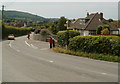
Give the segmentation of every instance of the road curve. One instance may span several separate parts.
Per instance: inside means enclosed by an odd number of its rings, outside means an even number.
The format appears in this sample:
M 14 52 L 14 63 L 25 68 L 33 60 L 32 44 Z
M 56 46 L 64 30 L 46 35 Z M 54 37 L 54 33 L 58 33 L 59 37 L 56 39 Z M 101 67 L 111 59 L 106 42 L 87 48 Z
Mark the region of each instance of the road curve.
M 22 37 L 18 37 L 15 41 L 11 41 L 7 40 L 2 42 L 2 56 L 3 54 L 2 61 L 2 81 L 5 82 L 117 82 L 118 80 L 118 64 L 116 63 L 102 61 L 89 59 L 87 58 L 80 57 L 69 55 L 64 54 L 56 53 L 49 49 L 49 45 L 47 42 L 43 42 L 31 40 L 27 40 L 25 35 Z

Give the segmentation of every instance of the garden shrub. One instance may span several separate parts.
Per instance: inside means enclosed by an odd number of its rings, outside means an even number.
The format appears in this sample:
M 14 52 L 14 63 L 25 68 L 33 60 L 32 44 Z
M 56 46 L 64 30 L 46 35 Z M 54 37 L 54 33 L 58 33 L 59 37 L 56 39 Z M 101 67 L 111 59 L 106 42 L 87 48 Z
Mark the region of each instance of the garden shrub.
M 107 29 L 109 28 L 106 28 L 102 30 L 101 33 L 102 34 L 109 34 L 111 32 Z
M 73 38 L 72 37 L 69 41 L 69 49 L 75 51 L 81 51 L 89 53 L 91 52 L 94 53 L 100 53 L 109 54 L 113 55 L 120 56 L 119 51 L 120 53 L 120 37 L 116 36 L 106 36 L 102 35 L 104 36 L 77 36 Z
M 69 38 L 72 38 L 81 34 L 77 31 L 75 30 L 67 30 L 63 31 L 60 31 L 57 33 L 58 39 L 59 46 L 60 45 L 63 47 L 69 43 L 67 43 L 69 40 Z

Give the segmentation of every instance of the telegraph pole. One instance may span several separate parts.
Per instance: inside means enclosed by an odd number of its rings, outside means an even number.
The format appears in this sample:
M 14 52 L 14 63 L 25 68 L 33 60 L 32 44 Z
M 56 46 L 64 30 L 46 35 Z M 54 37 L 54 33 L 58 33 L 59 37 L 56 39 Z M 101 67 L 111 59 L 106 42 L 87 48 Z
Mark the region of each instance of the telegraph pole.
M 3 37 L 0 37 L 1 38 L 4 38 L 4 34 L 3 36 L 4 32 L 4 7 L 6 6 L 2 5 L 2 23 L 1 21 L 2 25 L 1 24 L 2 28 L 0 30 L 2 35 L 1 36 Z
M 4 7 L 6 6 L 2 5 L 2 26 L 3 28 L 4 20 Z

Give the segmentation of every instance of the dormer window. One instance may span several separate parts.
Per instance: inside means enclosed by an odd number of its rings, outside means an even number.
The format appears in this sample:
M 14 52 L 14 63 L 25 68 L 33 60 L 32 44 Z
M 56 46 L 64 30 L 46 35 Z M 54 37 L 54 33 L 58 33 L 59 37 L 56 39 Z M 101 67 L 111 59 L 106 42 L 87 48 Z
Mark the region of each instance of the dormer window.
M 86 23 L 91 19 L 85 19 L 85 23 Z
M 85 19 L 81 19 L 80 21 L 80 25 L 81 24 L 85 25 Z

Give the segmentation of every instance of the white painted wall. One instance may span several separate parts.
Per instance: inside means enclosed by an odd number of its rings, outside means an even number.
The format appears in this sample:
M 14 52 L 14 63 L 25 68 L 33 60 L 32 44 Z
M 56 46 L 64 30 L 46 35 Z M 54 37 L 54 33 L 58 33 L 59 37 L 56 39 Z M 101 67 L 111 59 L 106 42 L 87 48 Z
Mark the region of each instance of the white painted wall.
M 118 28 L 119 32 L 120 35 L 120 28 Z
M 89 35 L 89 31 L 84 31 L 83 34 L 85 36 Z
M 119 34 L 119 31 L 111 31 L 111 34 Z
M 80 35 L 84 35 L 84 33 L 81 29 L 80 31 L 79 29 Z
M 84 35 L 85 36 L 89 35 L 89 31 L 79 30 L 80 34 L 80 35 Z

